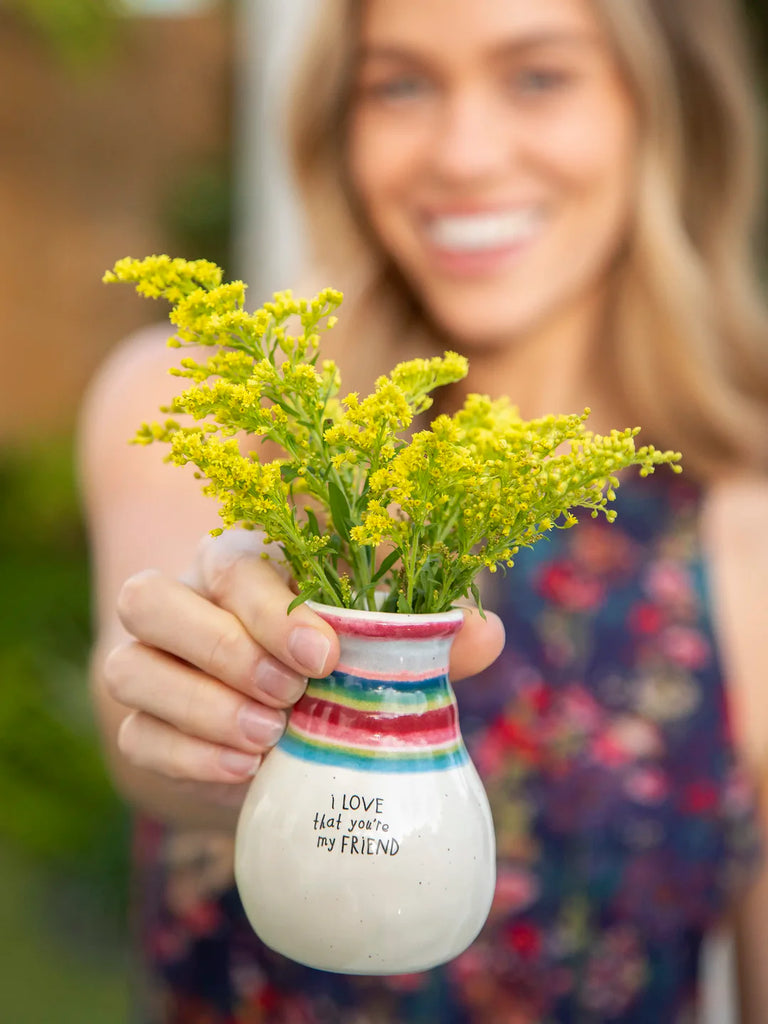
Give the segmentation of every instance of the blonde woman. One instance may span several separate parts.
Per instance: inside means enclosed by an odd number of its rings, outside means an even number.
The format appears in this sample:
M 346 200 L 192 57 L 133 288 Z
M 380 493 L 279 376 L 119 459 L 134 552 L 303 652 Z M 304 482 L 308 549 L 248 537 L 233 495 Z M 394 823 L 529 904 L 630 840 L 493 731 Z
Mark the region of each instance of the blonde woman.
M 336 637 L 305 606 L 286 617 L 290 586 L 259 560 L 257 542 L 239 532 L 197 545 L 214 516 L 194 483 L 145 451 L 125 453 L 125 436 L 170 393 L 157 336 L 135 340 L 114 358 L 94 386 L 84 413 L 83 473 L 93 538 L 99 623 L 93 686 L 117 782 L 137 808 L 142 937 L 151 984 L 145 1022 L 326 1022 L 532 1024 L 606 1021 L 663 1024 L 696 1019 L 699 950 L 706 931 L 730 916 L 738 937 L 742 1022 L 768 1020 L 768 876 L 761 852 L 768 748 L 768 659 L 762 612 L 768 598 L 768 430 L 768 321 L 750 254 L 758 192 L 755 103 L 736 0 L 418 0 L 325 0 L 295 102 L 294 147 L 321 279 L 346 291 L 337 344 L 347 386 L 363 388 L 401 356 L 456 347 L 471 357 L 467 389 L 511 396 L 524 416 L 591 407 L 595 430 L 639 422 L 648 441 L 683 450 L 686 476 L 622 481 L 613 526 L 587 521 L 524 554 L 490 599 L 500 618 L 468 616 L 453 666 L 461 709 L 463 731 L 489 791 L 497 829 L 499 882 L 491 918 L 475 945 L 445 968 L 402 979 L 349 978 L 305 969 L 262 948 L 249 930 L 231 884 L 231 832 L 247 779 L 279 736 L 308 675 L 328 672 L 338 655 Z

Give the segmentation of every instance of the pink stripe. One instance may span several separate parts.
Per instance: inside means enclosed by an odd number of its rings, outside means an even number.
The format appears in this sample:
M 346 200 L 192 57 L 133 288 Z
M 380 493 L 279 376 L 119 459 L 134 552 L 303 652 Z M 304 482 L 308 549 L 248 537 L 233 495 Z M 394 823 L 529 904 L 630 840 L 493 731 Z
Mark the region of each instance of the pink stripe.
M 434 666 L 421 672 L 416 672 L 404 670 L 399 671 L 381 670 L 374 670 L 368 671 L 357 666 L 345 664 L 341 662 L 336 665 L 334 672 L 352 675 L 360 678 L 378 681 L 405 682 L 419 682 L 437 678 L 442 675 Z

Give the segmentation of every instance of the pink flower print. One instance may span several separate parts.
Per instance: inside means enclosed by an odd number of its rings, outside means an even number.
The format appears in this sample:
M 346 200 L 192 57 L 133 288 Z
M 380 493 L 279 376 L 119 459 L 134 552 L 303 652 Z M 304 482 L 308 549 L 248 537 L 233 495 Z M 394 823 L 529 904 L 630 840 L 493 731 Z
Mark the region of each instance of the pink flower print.
M 509 716 L 498 719 L 489 731 L 499 738 L 508 751 L 512 750 L 519 759 L 530 764 L 540 764 L 542 757 L 541 742 L 535 730 L 528 724 L 513 717 Z
M 698 630 L 683 626 L 671 626 L 664 630 L 659 639 L 661 650 L 675 663 L 689 669 L 694 670 L 700 669 L 706 665 L 710 656 L 710 647 L 706 639 Z
M 182 916 L 185 925 L 192 935 L 203 936 L 214 933 L 221 923 L 223 915 L 220 907 L 217 903 L 209 901 L 202 901 L 186 909 Z
M 616 718 L 606 729 L 596 736 L 591 749 L 593 758 L 599 763 L 611 767 L 618 767 L 640 759 L 656 757 L 662 752 L 663 744 L 657 727 L 641 718 L 633 715 L 625 715 Z
M 423 973 L 407 973 L 409 974 L 392 975 L 387 977 L 387 987 L 395 991 L 403 993 L 407 992 L 409 993 L 417 991 L 425 986 L 428 980 L 428 976 Z
M 696 814 L 702 814 L 716 810 L 719 798 L 718 789 L 714 784 L 706 780 L 701 780 L 687 786 L 683 795 L 683 805 L 686 811 Z
M 626 1012 L 644 984 L 647 969 L 641 946 L 633 928 L 622 925 L 606 931 L 598 940 L 587 964 L 580 1002 L 591 1012 L 608 1017 L 613 1017 Z
M 579 685 L 575 685 L 568 688 L 563 694 L 560 704 L 560 714 L 572 728 L 584 733 L 594 732 L 603 722 L 605 714 L 601 706 L 587 689 Z
M 537 972 L 532 978 L 526 966 L 524 976 L 518 967 L 517 971 L 503 954 L 494 953 L 482 943 L 476 943 L 449 964 L 448 969 L 454 982 L 460 991 L 462 1004 L 469 1009 L 469 1020 L 476 1022 L 503 1022 L 507 1024 L 540 1024 L 543 1014 L 541 987 L 542 979 Z
M 475 977 L 490 976 L 492 964 L 492 956 L 489 949 L 481 942 L 476 942 L 447 965 L 451 973 L 459 986 L 463 987 L 471 983 Z
M 543 595 L 555 604 L 571 611 L 587 611 L 594 608 L 600 604 L 604 595 L 604 586 L 599 580 L 578 574 L 573 566 L 567 563 L 551 563 L 544 571 L 539 583 L 539 588 Z
M 479 773 L 486 780 L 502 773 L 507 766 L 508 756 L 508 747 L 500 731 L 491 729 L 486 731 L 479 742 L 474 744 L 472 750 L 472 758 Z
M 542 932 L 537 926 L 525 921 L 513 922 L 506 930 L 505 935 L 507 945 L 514 951 L 521 960 L 527 961 L 536 959 L 542 950 Z
M 497 912 L 505 915 L 517 912 L 529 906 L 537 899 L 539 892 L 538 882 L 533 874 L 522 868 L 508 868 L 500 867 L 498 871 L 492 912 Z
M 630 629 L 637 634 L 649 636 L 658 633 L 663 624 L 664 618 L 660 609 L 655 605 L 643 601 L 632 608 L 629 618 Z
M 518 689 L 520 702 L 533 714 L 539 716 L 544 714 L 551 708 L 553 700 L 553 690 L 543 682 L 539 676 L 533 676 L 530 682 Z
M 573 531 L 571 538 L 571 554 L 579 564 L 593 573 L 600 574 L 625 570 L 631 566 L 633 558 L 632 545 L 628 537 L 618 529 L 606 529 L 603 523 L 585 521 L 580 523 L 578 530 Z
M 645 805 L 651 805 L 660 803 L 666 798 L 670 790 L 669 782 L 664 772 L 657 768 L 647 767 L 649 768 L 640 768 L 630 774 L 624 782 L 624 789 L 632 799 L 638 803 Z
M 695 603 L 695 594 L 689 571 L 679 563 L 662 559 L 652 564 L 647 571 L 643 583 L 643 588 L 650 598 L 662 606 L 680 611 L 688 611 Z
M 755 802 L 755 787 L 747 773 L 739 767 L 735 767 L 729 774 L 722 793 L 722 802 L 724 813 L 729 817 L 738 818 L 753 810 Z

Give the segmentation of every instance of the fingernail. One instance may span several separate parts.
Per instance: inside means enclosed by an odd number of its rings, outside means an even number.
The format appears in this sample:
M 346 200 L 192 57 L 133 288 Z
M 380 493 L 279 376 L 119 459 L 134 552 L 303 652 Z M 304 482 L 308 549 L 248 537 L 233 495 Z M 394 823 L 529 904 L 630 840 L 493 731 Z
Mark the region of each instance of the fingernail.
M 298 627 L 292 631 L 288 639 L 288 649 L 291 654 L 308 672 L 312 677 L 318 677 L 322 674 L 331 646 L 330 642 L 326 636 L 317 630 L 307 627 Z
M 264 657 L 259 662 L 254 670 L 253 679 L 256 688 L 261 692 L 274 697 L 286 703 L 294 703 L 304 691 L 307 682 L 306 678 L 298 675 L 286 667 L 271 659 Z
M 262 755 L 253 755 L 232 750 L 225 750 L 220 755 L 220 763 L 224 769 L 234 775 L 241 777 L 253 776 L 260 765 L 262 760 Z
M 280 738 L 284 732 L 287 720 L 285 715 L 280 712 L 265 708 L 255 704 L 246 704 L 241 707 L 237 716 L 240 728 L 244 736 L 250 741 L 267 748 L 273 746 Z

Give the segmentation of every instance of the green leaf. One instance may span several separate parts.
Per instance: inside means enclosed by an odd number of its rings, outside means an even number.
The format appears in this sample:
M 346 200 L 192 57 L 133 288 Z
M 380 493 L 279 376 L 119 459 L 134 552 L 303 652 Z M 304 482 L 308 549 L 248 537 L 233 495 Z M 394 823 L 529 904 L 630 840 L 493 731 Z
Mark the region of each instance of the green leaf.
M 319 590 L 316 588 L 315 588 L 302 591 L 294 598 L 288 607 L 287 612 L 288 614 L 296 608 L 307 601 L 315 598 L 319 594 Z
M 344 546 L 342 538 L 336 532 L 330 535 L 329 542 L 325 550 L 330 553 L 338 557 L 344 553 Z
M 482 619 L 485 620 L 486 616 L 482 604 L 480 592 L 476 582 L 472 581 L 469 588 L 473 598 L 477 606 L 478 611 Z
M 389 570 L 394 564 L 400 556 L 401 553 L 399 548 L 396 548 L 385 558 L 372 578 L 372 584 L 378 582 Z
M 331 481 L 328 486 L 329 498 L 329 504 L 334 525 L 336 529 L 343 539 L 348 542 L 350 538 L 351 513 L 347 497 L 338 485 Z
M 404 594 L 400 593 L 398 597 L 397 608 L 398 613 L 411 613 L 412 609 L 409 604 Z
M 322 536 L 317 518 L 314 512 L 310 507 L 305 507 L 305 512 L 310 532 L 315 536 Z
M 287 463 L 280 466 L 280 474 L 281 478 L 284 483 L 290 483 L 300 475 L 296 466 Z

